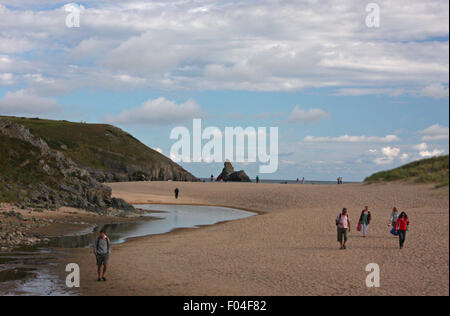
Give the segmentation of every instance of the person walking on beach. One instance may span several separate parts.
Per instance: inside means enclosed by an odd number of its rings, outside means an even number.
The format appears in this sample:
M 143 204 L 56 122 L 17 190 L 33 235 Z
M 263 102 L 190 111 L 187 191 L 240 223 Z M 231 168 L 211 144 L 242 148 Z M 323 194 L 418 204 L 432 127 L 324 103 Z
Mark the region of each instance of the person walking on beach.
M 399 217 L 395 225 L 395 231 L 398 232 L 400 247 L 400 249 L 403 249 L 406 238 L 406 233 L 408 230 L 410 223 L 409 219 L 406 213 L 402 212 Z
M 179 190 L 177 187 L 174 191 L 175 198 L 178 199 L 179 194 Z
M 256 176 L 256 183 L 259 183 L 259 176 Z
M 337 233 L 337 239 L 340 244 L 340 248 L 341 250 L 346 249 L 346 245 L 348 238 L 348 234 L 351 230 L 351 226 L 349 218 L 347 209 L 343 208 L 342 212 L 340 213 L 336 219 Z
M 360 216 L 359 223 L 362 227 L 363 233 L 363 235 L 364 239 L 367 235 L 368 231 L 368 225 L 370 224 L 372 217 L 371 218 L 371 213 L 368 206 L 365 206 L 365 207 L 364 211 L 363 209 Z
M 94 243 L 94 253 L 96 257 L 98 278 L 97 281 L 106 281 L 106 273 L 108 268 L 108 264 L 109 258 L 111 251 L 110 241 L 106 234 L 105 230 L 101 230 L 98 237 Z M 101 270 L 103 266 L 103 271 Z
M 214 177 L 212 173 L 210 178 L 211 180 L 211 182 L 214 182 Z
M 305 184 L 305 178 L 303 176 L 302 180 L 302 184 Z
M 395 225 L 399 217 L 399 213 L 397 208 L 395 207 L 394 207 L 392 212 L 390 216 L 390 221 L 389 219 L 390 224 L 389 225 L 393 227 L 395 227 Z

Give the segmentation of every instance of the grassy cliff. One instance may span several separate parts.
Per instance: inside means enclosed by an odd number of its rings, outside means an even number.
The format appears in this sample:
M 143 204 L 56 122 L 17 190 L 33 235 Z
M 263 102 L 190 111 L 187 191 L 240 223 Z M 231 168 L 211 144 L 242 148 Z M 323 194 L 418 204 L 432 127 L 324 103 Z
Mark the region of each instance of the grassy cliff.
M 11 202 L 19 200 L 28 186 L 32 186 L 40 183 L 55 188 L 63 178 L 61 173 L 49 174 L 44 171 L 39 165 L 39 160 L 41 160 L 39 149 L 27 142 L 16 138 L 10 138 L 4 135 L 0 134 L 0 202 Z M 55 161 L 49 161 L 50 164 L 55 164 Z
M 168 158 L 156 151 L 146 146 L 128 133 L 114 126 L 103 124 L 90 124 L 61 121 L 12 117 L 0 117 L 21 125 L 30 130 L 32 134 L 43 139 L 52 149 L 60 151 L 67 157 L 71 159 L 80 166 L 89 170 L 94 177 L 101 182 L 110 181 L 166 180 L 187 181 L 196 181 L 197 179 L 188 172 Z
M 365 179 L 365 183 L 387 182 L 396 181 L 406 181 L 418 183 L 434 183 L 438 187 L 449 186 L 449 157 L 447 154 L 446 156 L 434 157 L 413 162 L 395 169 L 376 173 Z
M 131 205 L 120 199 L 112 197 L 110 188 L 100 183 L 92 177 L 89 171 L 80 167 L 60 151 L 52 149 L 42 138 L 35 135 L 22 125 L 0 117 L 0 202 L 13 202 L 22 208 L 56 209 L 62 206 L 69 206 L 97 212 L 106 212 L 112 209 L 127 211 L 134 209 Z

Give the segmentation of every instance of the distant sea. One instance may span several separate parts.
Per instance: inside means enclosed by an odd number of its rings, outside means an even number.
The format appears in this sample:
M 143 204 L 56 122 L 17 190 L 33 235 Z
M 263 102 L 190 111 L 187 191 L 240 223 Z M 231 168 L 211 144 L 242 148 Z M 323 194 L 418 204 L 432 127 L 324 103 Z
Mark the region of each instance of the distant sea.
M 296 184 L 298 183 L 294 180 L 284 180 L 264 179 L 260 179 L 260 183 L 265 183 L 292 184 Z M 309 180 L 305 180 L 305 184 L 313 184 L 318 185 L 323 184 L 321 185 L 330 184 L 337 184 L 337 181 L 329 181 Z M 202 181 L 207 182 L 211 182 L 211 178 L 199 178 L 201 182 Z M 352 181 L 348 181 L 347 183 L 345 180 L 343 184 L 355 183 L 359 183 L 361 182 Z M 252 182 L 256 182 L 256 179 L 251 179 Z M 300 178 L 300 183 L 297 184 L 299 184 L 301 184 L 301 180 Z

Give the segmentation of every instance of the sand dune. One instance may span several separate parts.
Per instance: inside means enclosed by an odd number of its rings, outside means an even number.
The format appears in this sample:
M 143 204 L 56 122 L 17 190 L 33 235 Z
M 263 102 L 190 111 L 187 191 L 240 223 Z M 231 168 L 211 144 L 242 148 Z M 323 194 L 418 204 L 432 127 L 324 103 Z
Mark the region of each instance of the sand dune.
M 294 185 L 262 184 L 141 182 L 111 184 L 114 196 L 123 198 L 132 203 L 166 203 L 220 205 L 264 212 L 263 215 L 198 229 L 189 229 L 158 236 L 138 238 L 113 248 L 109 281 L 105 283 L 97 283 L 93 256 L 89 249 L 70 250 L 62 263 L 75 262 L 80 264 L 82 273 L 81 290 L 85 295 L 449 295 L 449 209 L 448 190 L 435 190 L 431 186 L 391 184 L 383 185 Z M 340 251 L 336 239 L 335 217 L 343 207 L 347 207 L 355 225 L 362 207 L 366 204 L 370 206 L 373 216 L 369 238 L 365 239 L 354 229 L 350 235 L 349 250 Z M 412 222 L 405 249 L 399 251 L 397 239 L 389 235 L 388 220 L 393 205 L 407 212 Z M 381 269 L 381 288 L 367 288 L 365 266 L 370 263 L 377 263 Z M 171 195 L 176 185 L 181 190 L 180 199 L 175 201 Z

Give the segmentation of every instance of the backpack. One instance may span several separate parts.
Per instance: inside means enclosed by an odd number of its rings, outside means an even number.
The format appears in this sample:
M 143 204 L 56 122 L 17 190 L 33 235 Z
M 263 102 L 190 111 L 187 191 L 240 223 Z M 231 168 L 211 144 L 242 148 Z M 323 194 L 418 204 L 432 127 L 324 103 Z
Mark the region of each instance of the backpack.
M 107 248 L 109 251 L 110 247 L 110 241 L 108 237 L 105 237 L 105 239 L 107 243 Z M 101 238 L 102 237 L 98 237 L 96 241 L 96 247 L 94 248 L 98 249 L 99 242 Z
M 343 214 L 339 214 L 338 219 L 336 222 L 336 226 L 338 226 L 341 220 L 341 215 Z

